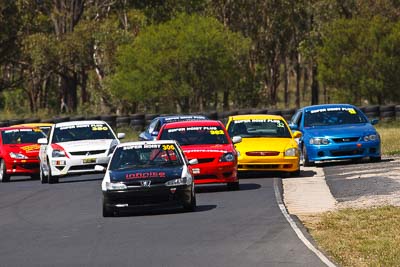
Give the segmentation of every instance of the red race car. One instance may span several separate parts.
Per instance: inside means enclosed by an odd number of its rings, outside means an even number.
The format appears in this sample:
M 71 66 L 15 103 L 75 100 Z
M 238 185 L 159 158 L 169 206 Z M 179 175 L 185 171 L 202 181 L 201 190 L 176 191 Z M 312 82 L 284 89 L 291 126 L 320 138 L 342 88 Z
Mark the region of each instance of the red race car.
M 189 121 L 170 123 L 164 125 L 160 130 L 157 139 L 162 140 L 174 140 L 178 141 L 182 148 L 185 155 L 188 160 L 194 159 L 198 159 L 198 164 L 192 165 L 192 169 L 196 184 L 223 183 L 227 183 L 229 190 L 235 190 L 239 189 L 239 180 L 237 176 L 237 153 L 233 144 L 241 142 L 241 137 L 236 137 L 231 140 L 224 126 L 221 122 L 213 120 L 203 120 L 201 121 Z
M 8 127 L 0 128 L 0 182 L 7 182 L 10 180 L 10 176 L 15 175 L 30 175 L 33 179 L 37 179 L 39 176 L 39 161 L 38 156 L 40 145 L 36 143 L 39 138 L 46 138 L 46 136 L 38 127 L 24 127 L 22 126 L 18 127 L 14 126 L 12 127 Z

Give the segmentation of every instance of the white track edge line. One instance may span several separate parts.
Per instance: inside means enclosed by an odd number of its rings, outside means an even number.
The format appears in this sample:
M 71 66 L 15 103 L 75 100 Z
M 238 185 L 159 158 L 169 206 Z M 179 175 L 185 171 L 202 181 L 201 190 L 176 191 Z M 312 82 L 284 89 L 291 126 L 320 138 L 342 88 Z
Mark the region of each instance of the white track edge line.
M 285 206 L 283 203 L 280 193 L 280 191 L 277 184 L 278 178 L 274 178 L 274 188 L 276 200 L 281 211 L 284 216 L 298 237 L 306 246 L 306 247 L 319 257 L 321 261 L 325 263 L 327 266 L 332 267 L 336 267 L 336 265 L 332 262 L 319 250 L 307 239 L 290 216 L 287 211 Z

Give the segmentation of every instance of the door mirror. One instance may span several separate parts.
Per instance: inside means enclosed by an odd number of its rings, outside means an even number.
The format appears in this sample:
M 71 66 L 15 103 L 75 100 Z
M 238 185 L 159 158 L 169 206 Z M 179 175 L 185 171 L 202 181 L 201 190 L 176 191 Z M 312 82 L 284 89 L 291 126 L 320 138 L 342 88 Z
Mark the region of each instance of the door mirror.
M 198 160 L 196 159 L 193 159 L 189 160 L 188 164 L 189 162 L 189 165 L 193 165 L 198 164 Z
M 117 138 L 120 139 L 124 139 L 125 137 L 125 133 L 117 133 Z
M 39 138 L 37 141 L 37 143 L 43 145 L 41 144 L 45 145 L 48 144 L 47 138 Z
M 242 142 L 242 137 L 240 136 L 233 136 L 232 140 L 233 144 L 236 144 Z
M 299 131 L 294 131 L 293 134 L 293 138 L 300 138 L 302 135 L 303 134 Z

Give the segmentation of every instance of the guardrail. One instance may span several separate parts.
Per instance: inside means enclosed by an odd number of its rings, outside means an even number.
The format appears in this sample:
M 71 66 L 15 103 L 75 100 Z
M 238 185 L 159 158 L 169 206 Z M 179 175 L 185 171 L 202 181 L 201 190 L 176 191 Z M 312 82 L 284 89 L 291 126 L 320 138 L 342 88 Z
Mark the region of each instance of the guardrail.
M 118 115 L 105 115 L 77 116 L 65 116 L 55 117 L 48 119 L 35 118 L 13 119 L 0 121 L 0 127 L 4 127 L 17 124 L 46 122 L 53 123 L 78 120 L 104 120 L 114 128 L 130 127 L 134 130 L 139 131 L 143 130 L 150 122 L 154 118 L 162 114 L 156 114 L 134 113 L 136 114 Z M 216 111 L 212 111 L 201 113 L 195 113 L 204 115 L 211 119 L 220 120 L 225 123 L 229 116 L 244 114 L 273 114 L 282 115 L 287 121 L 295 114 L 296 110 L 295 108 L 289 109 L 256 109 L 242 109 L 218 112 Z M 396 120 L 400 121 L 400 105 L 396 105 L 375 105 L 358 107 L 371 119 L 377 118 L 383 121 L 391 121 Z

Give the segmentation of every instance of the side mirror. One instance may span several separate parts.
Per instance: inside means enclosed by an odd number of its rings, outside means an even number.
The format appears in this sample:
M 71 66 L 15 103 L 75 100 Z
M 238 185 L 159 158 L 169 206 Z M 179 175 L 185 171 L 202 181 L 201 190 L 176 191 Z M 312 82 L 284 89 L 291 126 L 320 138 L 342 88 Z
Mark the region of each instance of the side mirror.
M 125 133 L 117 133 L 117 138 L 120 139 L 124 139 L 125 137 Z
M 299 131 L 294 131 L 293 134 L 293 138 L 300 138 L 302 135 L 303 134 Z
M 156 137 L 156 135 L 157 137 L 159 132 L 158 131 L 154 131 L 150 133 L 152 134 L 151 135 Z
M 233 136 L 232 140 L 233 144 L 236 144 L 242 142 L 242 137 L 240 136 Z
M 371 122 L 372 125 L 374 125 L 378 124 L 379 120 L 377 119 L 372 119 Z
M 106 168 L 104 166 L 100 165 L 95 165 L 94 167 L 95 171 L 97 171 L 101 172 L 105 171 Z
M 41 144 L 45 145 L 48 144 L 47 138 L 39 138 L 37 141 L 37 143 L 43 145 Z
M 188 163 L 190 164 L 188 165 L 193 165 L 198 164 L 198 159 L 192 159 L 191 160 L 190 159 Z

